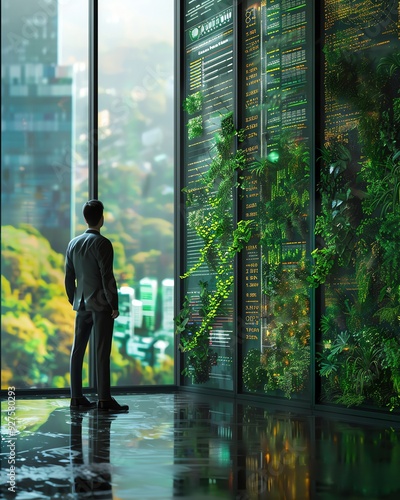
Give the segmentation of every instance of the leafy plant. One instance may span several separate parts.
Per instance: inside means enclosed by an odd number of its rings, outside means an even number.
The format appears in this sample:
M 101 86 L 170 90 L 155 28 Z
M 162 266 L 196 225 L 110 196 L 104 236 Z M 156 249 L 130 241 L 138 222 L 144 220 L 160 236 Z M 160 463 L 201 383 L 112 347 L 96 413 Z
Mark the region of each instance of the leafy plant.
M 354 235 L 355 222 L 353 218 L 353 202 L 354 198 L 348 181 L 345 176 L 345 172 L 351 160 L 351 153 L 343 145 L 333 142 L 333 144 L 324 148 L 320 159 L 322 163 L 319 188 L 321 195 L 321 207 L 320 214 L 316 216 L 315 232 L 321 239 L 321 245 L 312 251 L 312 256 L 315 260 L 309 282 L 312 286 L 316 287 L 324 283 L 327 279 L 337 268 L 348 265 L 353 252 L 352 246 Z
M 320 158 L 320 178 L 318 186 L 320 197 L 320 212 L 316 219 L 317 247 L 312 254 L 315 260 L 309 281 L 312 286 L 324 286 L 326 310 L 321 322 L 322 341 L 318 358 L 319 371 L 322 378 L 324 399 L 347 405 L 371 404 L 393 408 L 399 406 L 398 387 L 399 360 L 392 351 L 399 346 L 398 329 L 400 314 L 400 176 L 399 161 L 400 157 L 399 96 L 397 81 L 400 73 L 399 53 L 394 52 L 388 57 L 375 62 L 365 51 L 362 55 L 341 50 L 325 48 L 327 66 L 326 81 L 329 95 L 347 106 L 356 116 L 354 130 L 327 140 Z
M 399 343 L 393 338 L 381 345 L 382 332 L 378 328 L 365 326 L 361 330 L 352 333 L 347 331 L 339 333 L 333 342 L 326 342 L 317 356 L 320 375 L 328 380 L 329 384 L 324 384 L 325 399 L 349 406 L 362 404 L 365 400 L 377 404 L 386 404 L 393 409 L 393 392 L 387 395 L 381 394 L 376 389 L 379 384 L 387 384 L 392 380 L 395 391 L 400 396 L 398 383 L 400 379 L 399 362 Z
M 191 118 L 188 122 L 187 126 L 188 128 L 188 138 L 191 139 L 195 138 L 202 135 L 203 131 L 203 123 L 202 116 L 198 116 L 198 117 Z
M 201 111 L 204 98 L 203 93 L 199 91 L 190 95 L 184 100 L 183 105 L 183 109 L 187 111 L 189 114 L 193 114 L 197 112 Z
M 176 333 L 180 339 L 179 347 L 182 352 L 187 352 L 187 367 L 183 370 L 184 375 L 191 376 L 196 383 L 202 383 L 208 380 L 211 368 L 217 361 L 216 353 L 209 347 L 209 336 L 215 321 L 221 311 L 226 300 L 231 296 L 234 280 L 233 266 L 235 257 L 252 236 L 254 228 L 254 220 L 239 220 L 234 228 L 232 217 L 232 198 L 233 190 L 238 188 L 237 173 L 245 167 L 245 156 L 241 149 L 234 150 L 234 139 L 239 133 L 235 130 L 232 112 L 221 117 L 220 133 L 216 135 L 213 150 L 214 154 L 207 172 L 201 177 L 200 184 L 196 190 L 183 189 L 187 196 L 187 205 L 189 210 L 188 221 L 189 226 L 198 236 L 202 243 L 196 263 L 181 276 L 181 280 L 192 276 L 201 266 L 206 265 L 213 276 L 215 284 L 210 288 L 208 282 L 199 281 L 200 293 L 197 305 L 186 295 L 182 309 L 175 319 Z

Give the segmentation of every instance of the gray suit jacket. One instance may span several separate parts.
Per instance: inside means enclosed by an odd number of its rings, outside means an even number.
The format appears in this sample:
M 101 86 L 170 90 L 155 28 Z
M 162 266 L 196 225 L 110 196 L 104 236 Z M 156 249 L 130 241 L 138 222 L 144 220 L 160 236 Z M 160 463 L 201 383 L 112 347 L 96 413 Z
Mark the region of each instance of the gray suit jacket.
M 118 309 L 118 297 L 116 281 L 113 272 L 113 247 L 111 242 L 97 231 L 89 229 L 85 233 L 72 239 L 67 247 L 65 263 L 65 287 L 69 302 L 73 305 L 73 310 L 78 310 L 83 299 L 87 311 L 104 312 Z

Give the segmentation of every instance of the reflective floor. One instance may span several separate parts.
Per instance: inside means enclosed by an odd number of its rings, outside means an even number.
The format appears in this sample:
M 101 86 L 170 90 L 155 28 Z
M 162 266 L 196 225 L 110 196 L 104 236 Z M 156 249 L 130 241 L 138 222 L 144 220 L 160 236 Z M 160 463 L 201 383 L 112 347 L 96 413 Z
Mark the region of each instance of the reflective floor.
M 62 499 L 89 498 L 142 500 L 153 499 L 289 499 L 400 499 L 400 429 L 384 422 L 366 425 L 345 422 L 326 418 L 305 416 L 192 394 L 120 395 L 117 400 L 130 406 L 130 413 L 111 416 L 99 414 L 96 410 L 81 414 L 69 411 L 69 399 L 17 399 L 15 417 L 6 401 L 2 401 L 1 493 L 3 498 L 32 499 Z

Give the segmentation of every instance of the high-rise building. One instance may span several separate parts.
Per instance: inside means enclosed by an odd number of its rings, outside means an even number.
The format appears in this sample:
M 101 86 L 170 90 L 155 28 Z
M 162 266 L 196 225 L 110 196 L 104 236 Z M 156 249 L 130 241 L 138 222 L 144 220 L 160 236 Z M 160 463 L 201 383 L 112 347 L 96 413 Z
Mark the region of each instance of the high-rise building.
M 164 279 L 162 282 L 162 329 L 166 331 L 174 331 L 174 279 Z
M 155 330 L 156 314 L 156 306 L 158 286 L 156 279 L 146 278 L 140 279 L 140 299 L 143 305 L 143 326 L 147 331 L 151 332 Z
M 58 0 L 2 0 L 2 14 L 1 18 L 2 34 L 2 64 L 30 63 L 51 64 L 57 64 L 58 60 Z
M 54 249 L 63 252 L 70 237 L 71 217 L 70 213 L 71 199 L 73 136 L 72 132 L 73 110 L 73 78 L 72 67 L 58 65 L 58 17 L 57 0 L 5 0 L 2 5 L 2 142 L 1 149 L 2 189 L 2 225 L 17 225 L 21 223 L 32 225 L 49 240 Z

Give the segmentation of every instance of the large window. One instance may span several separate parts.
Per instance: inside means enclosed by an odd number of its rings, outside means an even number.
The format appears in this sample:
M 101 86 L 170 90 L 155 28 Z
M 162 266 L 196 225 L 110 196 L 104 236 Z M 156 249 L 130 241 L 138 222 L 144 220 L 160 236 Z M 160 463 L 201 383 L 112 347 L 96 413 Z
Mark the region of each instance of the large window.
M 98 154 L 99 158 L 99 197 L 106 206 L 105 230 L 115 244 L 115 270 L 120 294 L 121 314 L 116 323 L 112 360 L 113 385 L 174 383 L 173 359 L 174 351 L 173 296 L 174 287 L 173 274 L 173 87 L 173 0 L 159 0 L 152 2 L 151 11 L 143 8 L 143 2 L 128 0 L 113 1 L 99 0 L 98 92 L 99 124 Z
M 12 385 L 18 388 L 69 387 L 69 352 L 73 337 L 74 313 L 65 297 L 63 274 L 64 252 L 68 242 L 75 232 L 76 209 L 75 200 L 87 195 L 87 96 L 88 10 L 87 2 L 75 1 L 70 2 L 9 0 L 1 2 L 2 34 L 2 127 L 1 160 L 2 187 L 1 194 L 2 289 L 1 354 L 1 378 L 2 388 Z
M 69 239 L 85 230 L 81 209 L 89 194 L 89 151 L 93 143 L 88 121 L 88 97 L 93 90 L 98 90 L 99 159 L 98 172 L 99 195 L 106 207 L 105 233 L 115 244 L 115 269 L 120 292 L 121 316 L 115 326 L 112 372 L 114 385 L 173 383 L 173 227 L 172 109 L 173 43 L 173 0 L 153 2 L 151 17 L 138 2 L 99 1 L 99 89 L 90 89 L 88 77 L 89 2 L 78 0 L 63 2 L 55 0 L 4 0 L 2 4 L 2 143 L 1 147 L 2 201 L 2 263 L 1 380 L 2 388 L 12 385 L 18 388 L 67 388 L 69 384 L 69 358 L 74 326 L 74 314 L 64 292 L 64 253 Z M 89 361 L 84 366 L 86 384 L 89 384 Z

